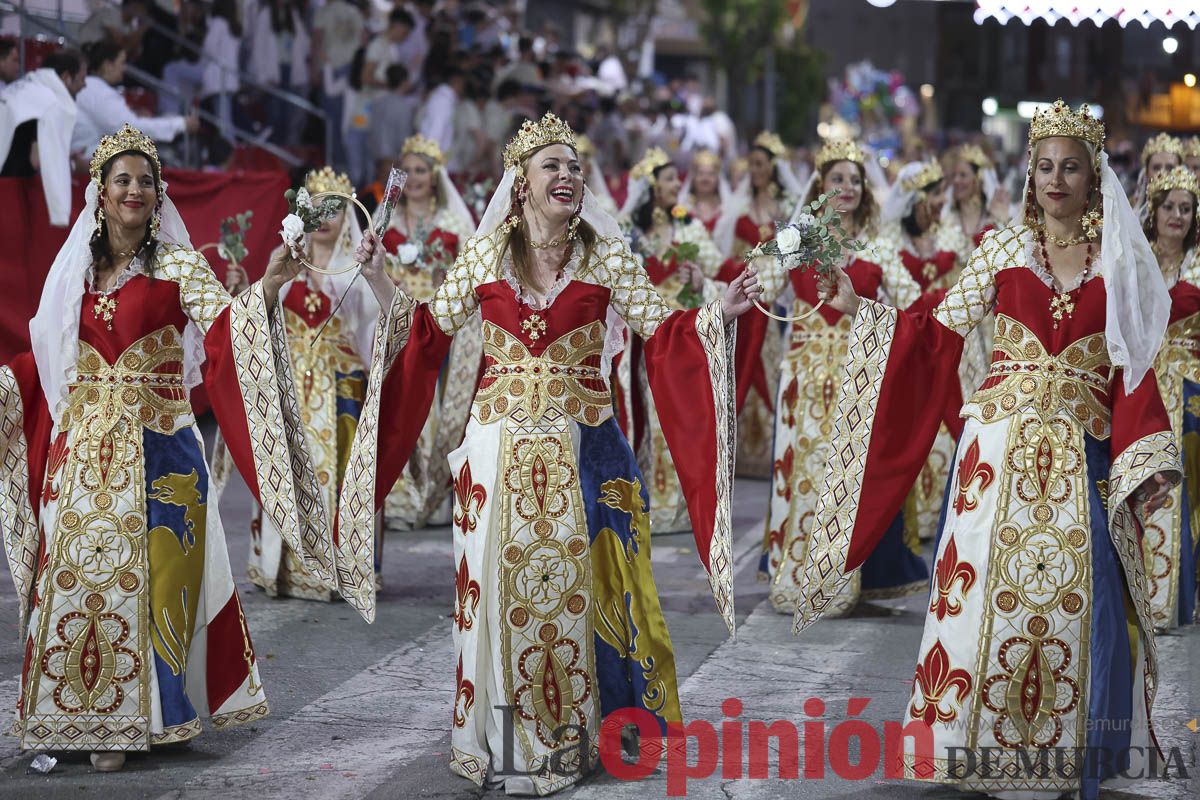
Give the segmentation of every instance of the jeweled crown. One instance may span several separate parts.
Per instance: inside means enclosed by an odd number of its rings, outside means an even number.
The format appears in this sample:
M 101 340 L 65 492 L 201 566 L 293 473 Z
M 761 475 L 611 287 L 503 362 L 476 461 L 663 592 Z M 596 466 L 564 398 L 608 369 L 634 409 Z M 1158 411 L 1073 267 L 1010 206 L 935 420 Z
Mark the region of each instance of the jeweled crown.
M 1193 136 L 1183 141 L 1183 152 L 1184 158 L 1200 158 L 1200 136 Z
M 594 156 L 595 152 L 595 146 L 591 139 L 584 134 L 576 134 L 576 151 L 578 155 L 588 157 Z
M 438 166 L 444 166 L 446 162 L 445 155 L 436 141 L 418 133 L 405 140 L 401 150 L 401 157 L 408 154 L 415 154 L 424 156 L 430 159 Z
M 1200 183 L 1190 168 L 1178 166 L 1163 171 L 1150 180 L 1148 190 L 1148 196 L 1152 197 L 1159 193 L 1177 189 L 1186 190 L 1192 194 L 1194 198 L 1200 198 Z
M 753 146 L 765 149 L 775 158 L 785 157 L 788 151 L 786 146 L 778 135 L 769 131 L 763 131 L 753 140 Z
M 1105 137 L 1104 124 L 1092 115 L 1088 104 L 1082 104 L 1076 113 L 1061 99 L 1057 99 L 1053 105 L 1035 112 L 1030 129 L 1030 146 L 1046 138 L 1059 136 L 1079 139 L 1093 146 L 1097 152 L 1103 147 Z
M 1143 165 L 1147 164 L 1152 156 L 1161 153 L 1168 153 L 1176 155 L 1182 160 L 1184 156 L 1184 146 L 1181 140 L 1164 132 L 1153 137 L 1147 141 L 1142 150 L 1141 158 Z
M 979 145 L 969 144 L 964 144 L 959 149 L 959 157 L 964 161 L 973 165 L 979 169 L 989 169 L 994 166 L 991 160 Z
M 693 168 L 709 167 L 713 168 L 720 169 L 722 165 L 721 157 L 716 153 L 711 150 L 703 149 L 696 152 L 692 158 L 692 164 Z
M 665 151 L 658 147 L 652 147 L 645 153 L 640 161 L 631 169 L 630 177 L 636 180 L 645 180 L 653 182 L 655 171 L 671 163 L 671 159 Z
M 99 187 L 102 183 L 101 175 L 103 167 L 112 157 L 125 152 L 140 152 L 150 159 L 161 182 L 161 166 L 156 147 L 153 141 L 140 131 L 127 123 L 115 133 L 102 138 L 90 162 L 90 174 L 92 179 Z
M 325 192 L 336 192 L 350 195 L 354 194 L 354 187 L 348 176 L 344 173 L 336 173 L 329 165 L 317 170 L 310 171 L 305 180 L 305 188 L 313 195 Z
M 914 192 L 936 183 L 944 178 L 943 169 L 938 161 L 932 161 L 923 165 L 920 170 L 902 182 L 902 189 L 907 192 Z
M 538 150 L 554 144 L 563 144 L 578 152 L 576 136 L 569 125 L 551 112 L 547 112 L 539 121 L 526 120 L 505 148 L 503 157 L 505 169 L 517 167 L 525 157 Z
M 848 139 L 833 139 L 824 143 L 815 156 L 815 165 L 818 170 L 822 169 L 828 164 L 840 161 L 849 161 L 861 166 L 865 163 L 866 155 L 861 146 L 855 141 Z

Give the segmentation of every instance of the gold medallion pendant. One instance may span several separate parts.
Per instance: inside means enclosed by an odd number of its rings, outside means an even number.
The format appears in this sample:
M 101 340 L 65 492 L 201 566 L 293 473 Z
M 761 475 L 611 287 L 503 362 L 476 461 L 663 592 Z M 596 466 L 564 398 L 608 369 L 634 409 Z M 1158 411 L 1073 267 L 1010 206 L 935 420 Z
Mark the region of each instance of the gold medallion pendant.
M 111 331 L 113 317 L 117 309 L 118 301 L 114 296 L 104 295 L 97 296 L 97 299 L 93 310 L 94 318 L 101 319 L 106 323 L 107 330 Z
M 1072 315 L 1075 308 L 1075 303 L 1073 298 L 1067 293 L 1055 293 L 1051 298 L 1049 306 L 1052 316 L 1055 321 L 1053 327 L 1058 330 L 1059 323 L 1064 317 L 1068 318 Z

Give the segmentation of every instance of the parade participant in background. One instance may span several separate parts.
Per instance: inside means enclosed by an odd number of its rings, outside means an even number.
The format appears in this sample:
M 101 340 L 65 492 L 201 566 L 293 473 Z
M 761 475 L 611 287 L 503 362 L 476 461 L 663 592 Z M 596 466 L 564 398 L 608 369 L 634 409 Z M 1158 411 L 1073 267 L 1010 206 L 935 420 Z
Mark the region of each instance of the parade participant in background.
M 724 286 L 711 280 L 720 266 L 721 258 L 704 225 L 679 204 L 681 183 L 677 169 L 666 152 L 652 147 L 631 171 L 629 192 L 621 215 L 629 222 L 631 233 L 631 251 L 640 258 L 652 284 L 671 309 L 689 309 L 719 298 Z M 654 534 L 687 530 L 690 523 L 683 491 L 666 440 L 657 406 L 651 393 L 646 361 L 642 356 L 644 342 L 635 338 L 631 355 L 633 389 L 625 397 L 632 397 L 632 417 L 639 468 L 649 481 L 650 525 Z
M 619 212 L 611 193 L 605 177 L 596 158 L 596 147 L 590 138 L 582 134 L 577 134 L 578 154 L 588 188 L 593 192 L 601 209 L 606 213 L 614 216 Z
M 338 495 L 365 391 L 365 372 L 370 363 L 373 335 L 380 309 L 365 282 L 352 280 L 352 272 L 326 276 L 304 267 L 299 275 L 279 289 L 297 398 L 329 526 L 335 519 Z M 337 597 L 331 576 L 314 574 L 284 538 L 272 519 L 258 506 L 251 525 L 248 577 L 270 595 L 325 601 Z M 310 235 L 308 262 L 319 269 L 338 269 L 350 261 L 363 236 L 353 209 L 344 208 Z M 303 187 L 312 195 L 330 191 L 354 194 L 348 177 L 327 167 L 308 173 Z M 235 292 L 245 285 L 245 272 L 234 268 Z M 382 545 L 377 547 L 376 571 L 381 571 Z
M 780 613 L 793 613 L 799 598 L 805 560 L 818 493 L 833 438 L 833 423 L 852 319 L 826 306 L 791 324 L 788 348 L 780 366 L 775 411 L 772 484 L 760 572 L 771 581 L 769 599 Z M 815 158 L 816 169 L 804 202 L 809 204 L 825 193 L 836 193 L 831 202 L 842 218 L 842 228 L 851 238 L 871 243 L 878 232 L 879 212 L 864 166 L 869 157 L 856 141 L 832 140 L 821 147 Z M 861 597 L 894 597 L 925 590 L 929 576 L 915 537 L 906 540 L 903 515 L 898 515 L 871 563 L 865 568 L 861 587 L 855 582 L 839 601 L 838 614 L 850 613 Z M 847 250 L 843 266 L 858 294 L 904 308 L 919 300 L 920 288 L 894 259 L 881 264 L 871 260 L 870 250 L 860 255 Z M 776 259 L 763 259 L 761 278 L 764 298 L 771 300 L 791 294 L 792 318 L 810 312 L 820 301 L 813 271 L 783 271 Z
M 409 177 L 382 244 L 388 252 L 388 273 L 405 293 L 420 302 L 429 302 L 475 228 L 470 212 L 449 177 L 445 156 L 436 142 L 418 133 L 404 142 L 399 165 Z M 472 322 L 456 336 L 447 362 L 439 379 L 435 400 L 418 443 L 399 480 L 390 492 L 385 512 L 386 525 L 402 529 L 411 529 L 450 524 L 451 476 L 445 458 L 461 443 L 480 369 L 482 347 L 477 320 Z
M 651 571 L 647 496 L 632 452 L 612 416 L 607 368 L 620 339 L 609 335 L 618 316 L 644 339 L 649 376 L 685 490 L 698 547 L 725 623 L 733 626 L 729 491 L 732 481 L 732 324 L 758 294 L 757 278 L 749 271 L 728 288 L 723 298 L 688 311 L 671 311 L 626 245 L 615 220 L 601 212 L 585 186 L 570 127 L 550 114 L 525 124 L 504 152 L 505 174 L 478 228 L 429 304 L 418 304 L 381 276 L 379 251 L 363 253 L 364 273 L 385 306 L 365 405 L 339 510 L 339 569 L 343 594 L 370 620 L 374 613 L 369 529 L 374 502 L 381 502 L 417 438 L 450 337 L 478 312 L 483 316 L 486 366 L 462 446 L 450 456 L 455 482 L 454 557 L 457 568 L 453 632 L 457 675 L 450 750 L 451 770 L 479 785 L 498 780 L 508 792 L 546 794 L 570 786 L 595 765 L 593 744 L 604 716 L 620 708 L 642 708 L 664 725 L 680 719 L 673 655 Z
M 1184 140 L 1184 165 L 1190 169 L 1200 181 L 1200 136 L 1194 136 Z
M 957 254 L 961 263 L 965 263 L 974 249 L 979 246 L 986 232 L 1007 223 L 1010 213 L 1011 198 L 1008 191 L 1000 185 L 995 166 L 990 158 L 979 146 L 970 144 L 959 147 L 954 155 L 953 168 L 950 178 L 951 201 L 943 206 L 943 225 L 962 232 L 961 247 Z
M 1142 539 L 1150 609 L 1156 631 L 1193 623 L 1197 596 L 1197 524 L 1194 516 L 1200 505 L 1200 398 L 1200 260 L 1197 255 L 1198 204 L 1200 200 L 1200 183 L 1187 167 L 1176 167 L 1158 174 L 1148 186 L 1149 212 L 1144 228 L 1171 296 L 1171 315 L 1164 344 L 1155 366 L 1159 387 L 1176 439 L 1184 454 L 1185 473 L 1183 485 L 1174 488 L 1164 507 L 1147 519 Z
M 728 182 L 722 172 L 721 158 L 712 150 L 700 150 L 693 155 L 690 168 L 680 193 L 681 202 L 689 210 L 691 214 L 702 222 L 710 234 L 714 231 L 725 204 L 729 202 L 732 193 Z
M 764 132 L 755 138 L 747 159 L 747 175 L 741 179 L 714 229 L 713 240 L 722 254 L 732 259 L 717 276 L 727 282 L 745 268 L 744 254 L 759 244 L 773 239 L 777 224 L 791 218 L 803 192 L 803 187 L 792 172 L 787 156 L 787 149 L 776 134 Z M 765 478 L 771 475 L 771 448 L 773 428 L 772 402 L 776 392 L 777 366 L 782 358 L 782 340 L 780 330 L 761 315 L 755 314 L 744 319 L 737 341 L 738 435 L 738 475 Z
M 1134 198 L 1131 200 L 1141 220 L 1145 220 L 1148 213 L 1148 203 L 1147 192 L 1149 181 L 1162 172 L 1183 164 L 1184 154 L 1183 142 L 1164 132 L 1149 139 L 1144 146 L 1141 155 L 1141 170 L 1139 174 Z
M 1100 780 L 1116 775 L 1148 775 L 1141 758 L 1154 746 L 1149 723 L 1156 681 L 1155 648 L 1138 530 L 1179 479 L 1179 454 L 1152 368 L 1166 329 L 1171 303 L 1156 260 L 1103 149 L 1104 127 L 1084 106 L 1077 113 L 1059 101 L 1032 119 L 1023 222 L 989 233 L 943 301 L 931 312 L 903 312 L 857 296 L 848 275 L 835 272 L 836 285 L 821 279 L 832 306 L 854 317 L 834 443 L 818 505 L 796 624 L 800 630 L 816 620 L 886 531 L 925 461 L 943 415 L 943 397 L 955 390 L 963 337 L 991 311 L 995 317 L 995 352 L 988 380 L 964 407 L 962 432 L 906 722 L 920 720 L 932 730 L 932 746 L 904 744 L 905 775 L 1005 797 L 1056 798 L 1067 792 L 1096 800 Z M 1087 770 L 1027 770 L 1031 747 L 1114 756 L 1088 759 Z M 991 768 L 966 774 L 948 769 L 955 752 L 987 747 Z
M 247 627 L 232 578 L 221 520 L 210 497 L 203 442 L 188 399 L 207 357 L 205 385 L 235 462 L 291 545 L 328 576 L 333 568 L 332 548 L 318 519 L 323 507 L 306 454 L 276 295 L 299 265 L 281 253 L 272 258 L 264 278 L 232 301 L 203 258 L 191 248 L 183 222 L 166 192 L 154 143 L 129 126 L 101 141 L 92 160 L 84 208 L 50 269 L 31 328 L 32 353 L 22 354 L 0 371 L 0 398 L 6 422 L 1 455 L 0 519 L 16 591 L 25 656 L 14 728 L 23 749 L 89 751 L 99 771 L 120 770 L 127 753 L 200 735 L 202 715 L 216 728 L 253 721 L 269 713 Z

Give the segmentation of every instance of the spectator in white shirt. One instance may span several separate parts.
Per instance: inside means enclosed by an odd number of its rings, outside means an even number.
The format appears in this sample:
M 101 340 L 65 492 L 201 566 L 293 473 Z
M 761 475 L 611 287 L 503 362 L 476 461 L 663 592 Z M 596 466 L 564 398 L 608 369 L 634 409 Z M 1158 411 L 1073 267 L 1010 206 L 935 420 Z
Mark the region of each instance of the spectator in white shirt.
M 124 80 L 127 52 L 114 42 L 105 40 L 90 46 L 86 52 L 91 72 L 76 99 L 77 111 L 71 147 L 72 153 L 88 161 L 102 137 L 117 131 L 126 123 L 134 125 L 149 137 L 159 143 L 170 142 L 185 131 L 194 132 L 199 128 L 199 119 L 194 115 L 185 117 L 177 115 L 150 117 L 139 117 L 129 106 L 125 98 L 118 88 Z
M 202 49 L 211 60 L 205 61 L 200 96 L 202 105 L 220 119 L 220 134 L 227 139 L 232 139 L 233 117 L 233 98 L 240 87 L 239 70 L 240 39 L 242 32 L 237 0 L 215 0 Z
M 248 72 L 257 83 L 306 97 L 309 78 L 310 37 L 301 12 L 302 4 L 297 0 L 268 0 L 259 8 L 251 34 L 250 58 Z M 266 99 L 268 124 L 273 130 L 272 139 L 281 144 L 293 144 L 302 125 L 296 106 L 281 98 L 269 94 Z
M 437 142 L 443 153 L 450 152 L 454 142 L 456 109 L 465 90 L 466 77 L 461 69 L 455 66 L 451 66 L 444 69 L 442 81 L 428 96 L 420 113 L 419 133 Z
M 415 23 L 412 15 L 402 7 L 397 7 L 389 15 L 388 26 L 384 32 L 374 38 L 368 46 L 365 58 L 366 64 L 363 79 L 364 85 L 370 89 L 383 90 L 387 88 L 386 73 L 387 67 L 395 63 L 402 63 L 411 76 L 419 75 L 424 61 L 424 53 L 414 61 L 412 53 L 403 46 L 412 37 Z
M 21 74 L 20 51 L 17 42 L 13 40 L 5 39 L 0 41 L 0 88 L 18 79 Z
M 83 87 L 87 71 L 85 58 L 75 51 L 58 51 L 46 57 L 42 66 L 0 91 L 0 177 L 30 177 L 40 172 L 51 225 L 64 226 L 69 223 L 71 207 L 71 173 L 70 144 L 77 109 L 74 98 Z
M 93 12 L 79 29 L 78 39 L 83 46 L 106 40 L 114 41 L 129 52 L 137 53 L 140 49 L 142 39 L 148 28 L 149 13 L 146 0 L 126 0 L 122 3 L 111 0 L 96 0 Z
M 333 161 L 335 169 L 346 170 L 348 165 L 343 128 L 346 94 L 349 88 L 349 76 L 354 55 L 362 45 L 366 29 L 365 18 L 360 8 L 346 0 L 329 0 L 313 15 L 312 34 L 313 59 L 321 89 L 321 106 L 331 124 Z

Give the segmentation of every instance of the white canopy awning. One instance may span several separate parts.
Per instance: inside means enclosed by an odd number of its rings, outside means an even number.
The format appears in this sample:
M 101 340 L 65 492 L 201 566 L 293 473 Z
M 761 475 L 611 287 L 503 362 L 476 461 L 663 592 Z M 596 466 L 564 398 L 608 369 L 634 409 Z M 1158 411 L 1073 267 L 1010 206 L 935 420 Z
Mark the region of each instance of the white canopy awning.
M 1063 19 L 1073 25 L 1089 20 L 1098 26 L 1111 19 L 1123 26 L 1136 21 L 1146 27 L 1155 22 L 1160 22 L 1169 27 L 1181 22 L 1193 29 L 1200 23 L 1200 4 L 1183 0 L 978 0 L 978 7 L 974 14 L 977 24 L 991 18 L 1003 23 L 1016 20 L 1027 25 L 1040 18 L 1051 25 Z

